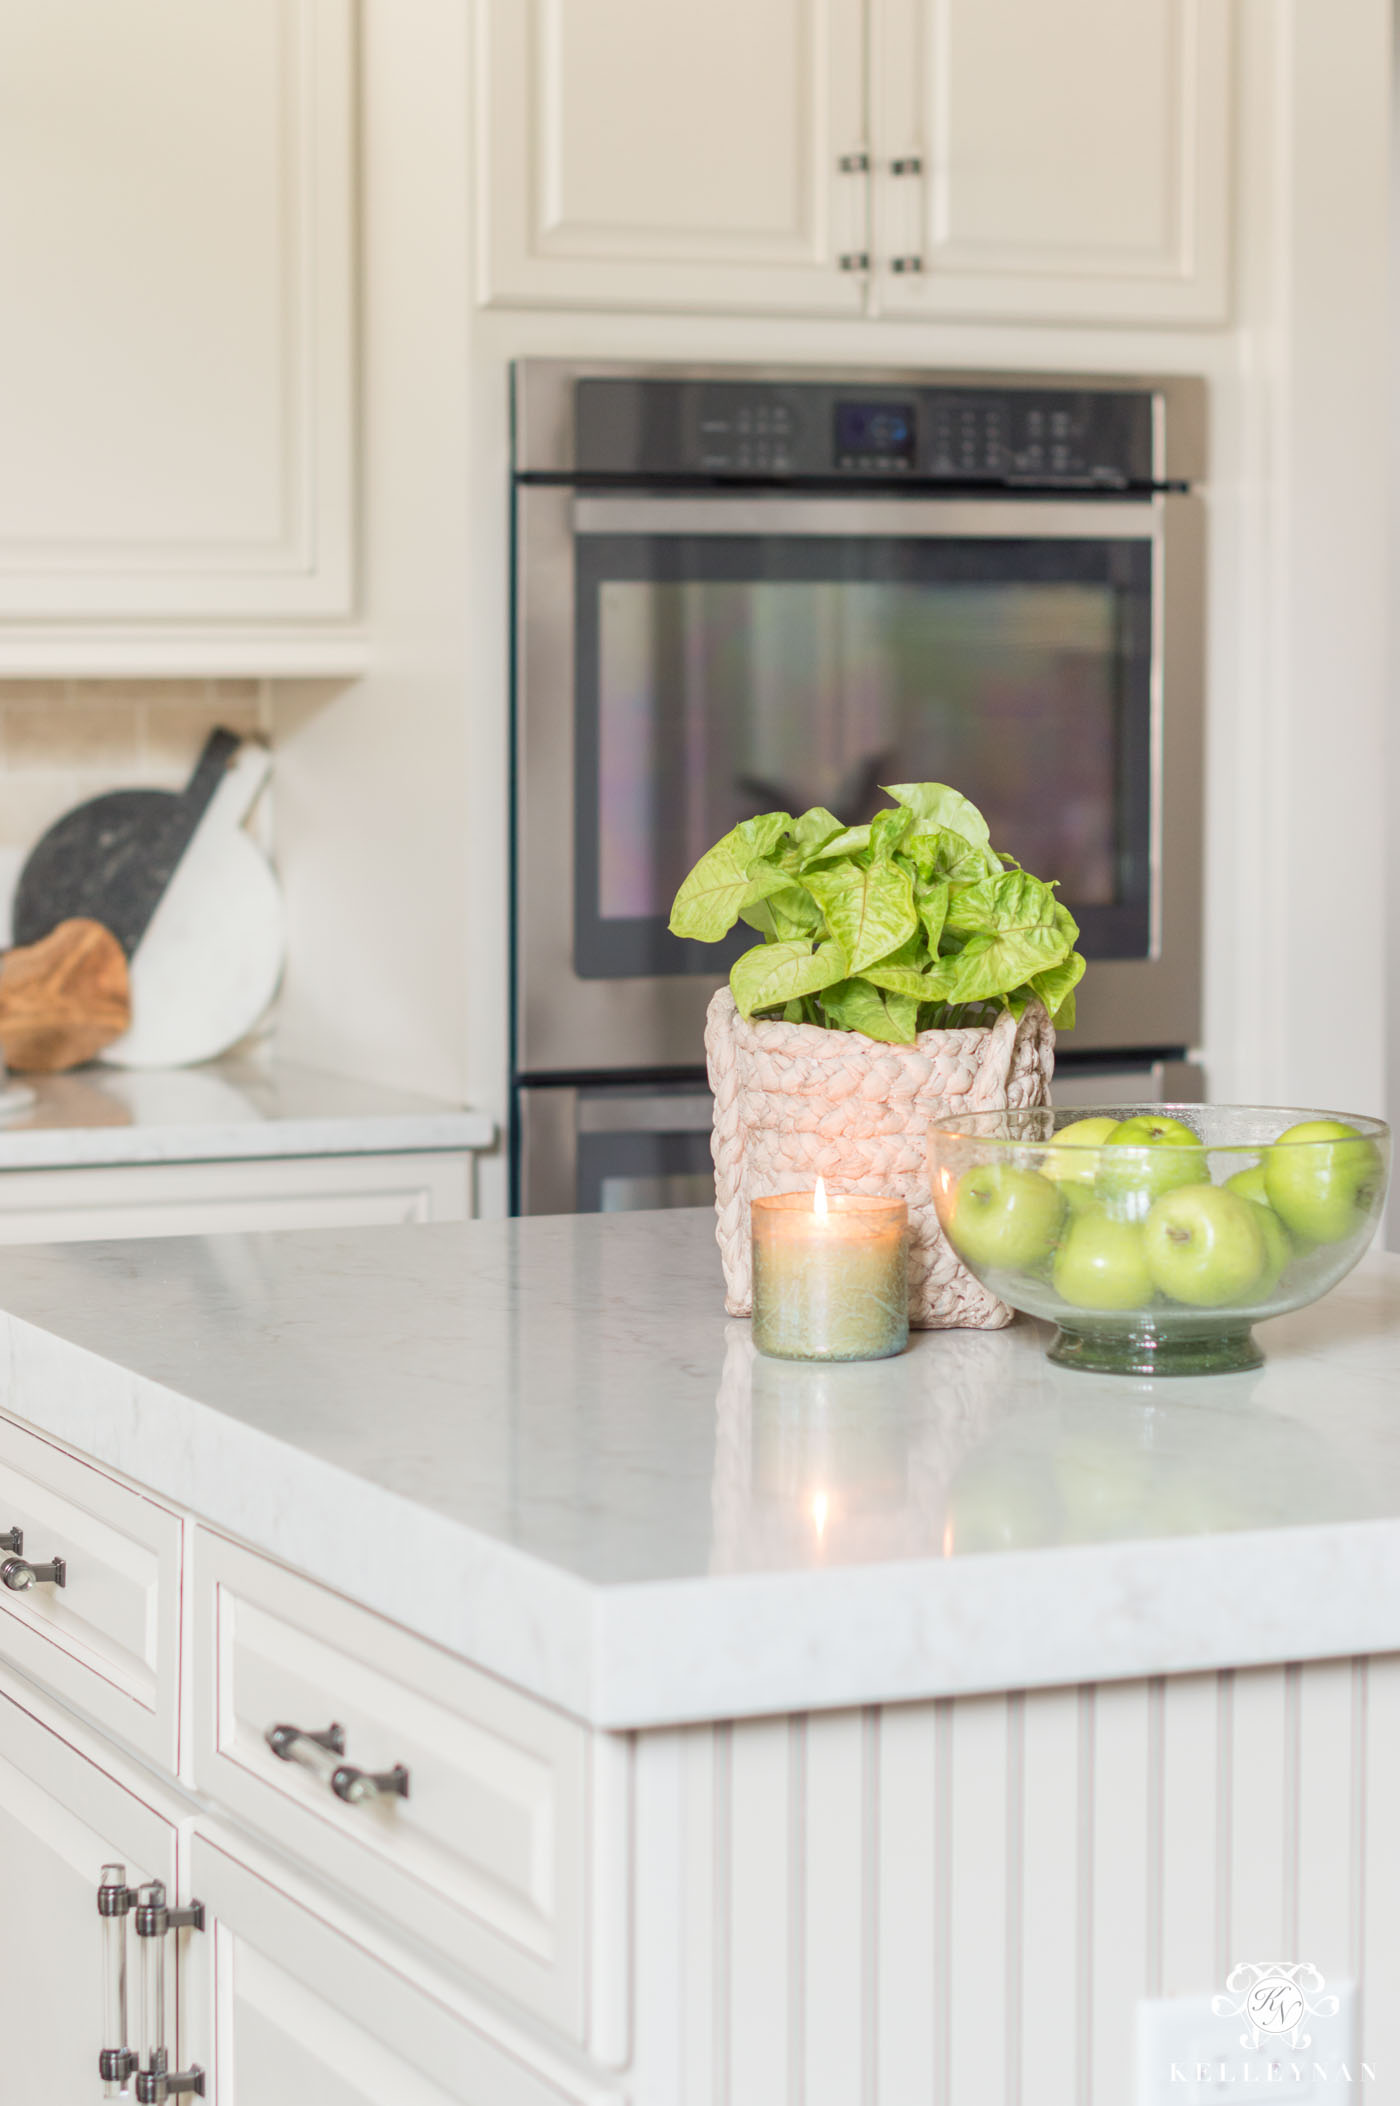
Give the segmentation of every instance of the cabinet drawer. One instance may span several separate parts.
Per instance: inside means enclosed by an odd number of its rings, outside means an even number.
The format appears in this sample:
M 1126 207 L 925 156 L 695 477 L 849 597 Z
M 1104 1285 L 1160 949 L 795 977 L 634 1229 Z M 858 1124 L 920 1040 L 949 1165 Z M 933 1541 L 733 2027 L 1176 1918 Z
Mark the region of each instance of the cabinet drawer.
M 0 1533 L 22 1529 L 24 1558 L 37 1564 L 60 1556 L 65 1561 L 65 1585 L 40 1584 L 18 1594 L 0 1586 L 0 1657 L 171 1773 L 178 1769 L 181 1551 L 182 1523 L 178 1515 L 8 1420 L 0 1419 Z
M 196 1600 L 194 1772 L 198 1788 L 385 1921 L 579 2039 L 584 2027 L 583 1940 L 588 1743 L 583 1730 L 558 1714 L 265 1558 L 197 1528 L 194 1557 Z M 344 1730 L 345 1761 L 371 1773 L 407 1769 L 408 1795 L 349 1804 L 336 1796 L 326 1778 L 272 1753 L 265 1736 L 277 1724 L 323 1734 L 333 1723 Z

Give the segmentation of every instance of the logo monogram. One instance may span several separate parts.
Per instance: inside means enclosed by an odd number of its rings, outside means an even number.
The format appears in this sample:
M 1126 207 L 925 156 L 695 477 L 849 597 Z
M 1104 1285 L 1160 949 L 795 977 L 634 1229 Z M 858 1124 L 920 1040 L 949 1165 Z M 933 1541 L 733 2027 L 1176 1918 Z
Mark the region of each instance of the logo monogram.
M 1242 2046 L 1256 2048 L 1286 2040 L 1290 2048 L 1309 2047 L 1312 2037 L 1302 2030 L 1308 2017 L 1335 2016 L 1340 2006 L 1336 1995 L 1324 1995 L 1325 1979 L 1312 1963 L 1240 1963 L 1229 1973 L 1225 1994 L 1212 1998 L 1214 2015 L 1244 2017 L 1248 2029 L 1240 2035 Z

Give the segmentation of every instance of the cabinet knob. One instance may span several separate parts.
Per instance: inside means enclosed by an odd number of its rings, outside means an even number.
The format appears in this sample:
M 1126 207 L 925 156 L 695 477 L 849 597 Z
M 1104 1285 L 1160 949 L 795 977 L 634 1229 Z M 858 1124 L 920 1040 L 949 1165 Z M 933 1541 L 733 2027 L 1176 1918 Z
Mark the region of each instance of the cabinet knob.
M 847 272 L 866 272 L 870 266 L 870 258 L 868 252 L 863 251 L 843 252 L 838 258 L 838 265 L 841 270 Z
M 409 1797 L 409 1771 L 401 1763 L 384 1772 L 366 1772 L 343 1760 L 346 1749 L 344 1728 L 335 1722 L 320 1733 L 285 1724 L 274 1725 L 265 1733 L 265 1741 L 275 1756 L 309 1769 L 345 1803 L 354 1805 L 381 1798 Z
M 922 173 L 923 166 L 922 157 L 916 154 L 893 158 L 890 162 L 890 173 L 898 177 L 907 176 L 916 176 Z
M 861 148 L 844 154 L 839 157 L 837 163 L 838 172 L 846 174 L 868 173 L 870 166 L 869 153 Z
M 897 274 L 917 274 L 923 270 L 923 258 L 920 254 L 913 253 L 895 256 L 891 260 L 891 270 Z
M 33 1564 L 18 1556 L 11 1556 L 0 1565 L 0 1580 L 10 1591 L 25 1591 L 37 1584 L 52 1584 L 61 1588 L 66 1585 L 66 1560 L 57 1556 L 47 1563 Z

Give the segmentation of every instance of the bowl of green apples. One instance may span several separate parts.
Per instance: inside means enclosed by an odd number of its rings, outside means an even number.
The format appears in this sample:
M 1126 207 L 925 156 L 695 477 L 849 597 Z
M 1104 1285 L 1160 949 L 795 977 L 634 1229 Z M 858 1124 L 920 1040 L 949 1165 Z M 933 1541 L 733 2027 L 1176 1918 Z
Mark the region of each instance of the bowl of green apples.
M 969 1113 L 935 1120 L 927 1137 L 928 1176 L 939 1222 L 953 1249 L 977 1279 L 1014 1308 L 1056 1325 L 1050 1359 L 1087 1370 L 1144 1375 L 1238 1371 L 1262 1363 L 1252 1326 L 1320 1298 L 1358 1262 L 1380 1223 L 1388 1176 L 1390 1136 L 1386 1123 L 1369 1117 L 1243 1106 L 1158 1105 L 1086 1111 L 1047 1108 Z

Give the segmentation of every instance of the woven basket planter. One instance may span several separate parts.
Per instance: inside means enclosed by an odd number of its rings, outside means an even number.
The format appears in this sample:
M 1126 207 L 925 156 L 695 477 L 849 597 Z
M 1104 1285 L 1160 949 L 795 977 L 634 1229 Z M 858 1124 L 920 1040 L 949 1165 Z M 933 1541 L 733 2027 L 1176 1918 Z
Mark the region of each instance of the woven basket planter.
M 819 1173 L 833 1193 L 900 1196 L 907 1201 L 910 1220 L 910 1324 L 920 1328 L 1000 1328 L 1013 1314 L 963 1267 L 939 1229 L 925 1169 L 925 1134 L 932 1119 L 956 1112 L 1047 1104 L 1054 1063 L 1052 1026 L 1043 1008 L 1034 1003 L 1019 1022 L 1007 1011 L 993 1026 L 926 1032 L 912 1045 L 886 1045 L 853 1031 L 743 1019 L 725 986 L 709 1004 L 706 1032 L 707 1065 L 715 1102 L 712 1152 L 715 1165 L 717 1234 L 723 1260 L 728 1314 L 749 1316 L 752 1292 L 750 1205 L 753 1197 L 812 1188 Z

